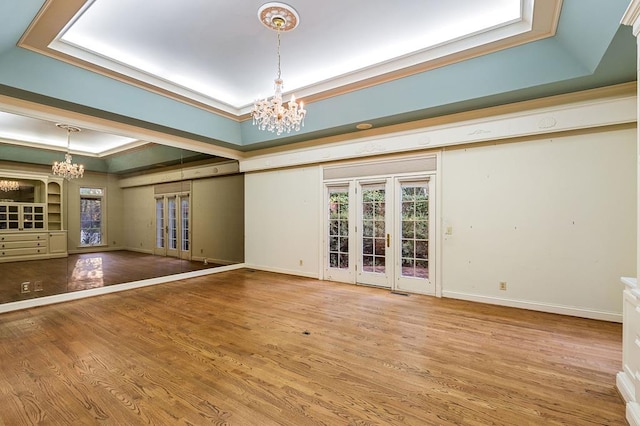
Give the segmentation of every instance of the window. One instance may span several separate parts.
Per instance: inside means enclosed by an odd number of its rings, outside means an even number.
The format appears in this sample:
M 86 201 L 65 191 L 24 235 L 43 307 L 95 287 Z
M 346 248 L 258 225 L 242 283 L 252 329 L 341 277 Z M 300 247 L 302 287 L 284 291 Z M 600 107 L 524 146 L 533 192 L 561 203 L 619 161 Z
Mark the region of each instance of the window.
M 101 188 L 94 188 L 80 187 L 80 245 L 85 246 L 94 246 L 103 244 L 103 220 L 104 198 L 104 190 Z

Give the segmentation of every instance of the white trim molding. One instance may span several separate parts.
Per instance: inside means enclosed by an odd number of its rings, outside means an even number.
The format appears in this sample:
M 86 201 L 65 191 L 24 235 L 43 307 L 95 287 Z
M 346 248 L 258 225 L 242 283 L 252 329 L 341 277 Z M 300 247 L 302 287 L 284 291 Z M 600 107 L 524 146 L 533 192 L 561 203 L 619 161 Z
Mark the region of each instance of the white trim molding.
M 621 21 L 621 24 L 631 26 L 633 27 L 633 32 L 634 36 L 638 37 L 640 30 L 640 0 L 632 0 L 629 5 Z
M 160 277 L 125 283 L 112 285 L 67 293 L 8 303 L 0 304 L 0 314 L 25 309 L 92 297 L 107 294 L 176 281 L 191 278 L 220 273 L 245 268 L 244 264 L 235 264 L 232 265 L 200 270 Z
M 262 271 L 296 276 L 314 279 L 321 279 L 320 273 L 316 272 L 310 272 L 290 269 L 273 267 L 256 265 L 250 264 L 244 264 L 244 268 Z
M 622 315 L 619 313 L 584 309 L 563 305 L 537 302 L 533 301 L 501 298 L 474 294 L 450 291 L 443 291 L 442 296 L 446 298 L 450 298 L 482 303 L 511 307 L 549 313 L 614 322 L 622 323 Z
M 251 156 L 240 160 L 240 172 L 249 172 L 366 157 L 370 156 L 412 152 L 449 146 L 497 141 L 530 136 L 609 126 L 637 122 L 637 96 L 634 92 L 621 95 L 528 110 L 486 117 L 430 126 L 418 129 L 352 139 L 347 141 L 307 148 L 293 149 L 282 152 Z

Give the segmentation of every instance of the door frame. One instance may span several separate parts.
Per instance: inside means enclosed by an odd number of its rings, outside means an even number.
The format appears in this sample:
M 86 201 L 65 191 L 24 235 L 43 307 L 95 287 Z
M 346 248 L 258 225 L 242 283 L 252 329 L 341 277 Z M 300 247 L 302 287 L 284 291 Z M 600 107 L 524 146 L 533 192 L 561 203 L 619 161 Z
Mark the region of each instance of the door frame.
M 153 235 L 153 254 L 155 255 L 179 258 L 180 259 L 191 260 L 192 234 L 192 198 L 189 192 L 181 192 L 179 193 L 171 193 L 155 194 L 154 198 Z M 169 243 L 168 206 L 170 197 L 175 199 L 176 211 L 176 249 L 169 249 Z M 188 218 L 189 228 L 188 232 L 189 250 L 182 250 L 182 207 L 181 203 L 183 198 L 187 198 L 189 203 L 188 206 Z M 157 242 L 157 202 L 162 199 L 164 225 L 163 229 L 164 247 L 158 247 Z
M 437 297 L 442 297 L 442 282 L 441 277 L 443 241 L 441 227 L 442 183 L 437 171 L 441 168 L 441 155 L 436 155 L 436 169 L 422 172 L 395 173 L 390 175 L 353 177 L 338 179 L 324 179 L 321 183 L 323 196 L 322 211 L 322 220 L 320 244 L 320 267 L 319 276 L 324 280 L 342 282 L 358 285 L 368 285 L 358 283 L 356 267 L 358 253 L 357 253 L 359 234 L 354 232 L 355 225 L 359 220 L 356 213 L 359 195 L 354 192 L 359 182 L 373 182 L 391 178 L 393 204 L 397 202 L 396 187 L 398 181 L 416 180 L 428 178 L 433 184 L 433 190 L 435 194 L 430 193 L 433 213 L 429 239 L 433 244 L 434 254 L 433 259 L 429 259 L 429 274 L 434 277 L 434 284 L 435 292 L 423 293 Z M 352 253 L 349 270 L 336 274 L 337 269 L 328 267 L 328 241 L 327 232 L 329 219 L 327 212 L 329 188 L 349 185 L 350 200 L 357 200 L 355 205 L 350 201 L 349 212 L 350 231 L 349 246 L 349 253 Z M 398 251 L 397 246 L 393 242 L 399 234 L 397 229 L 398 223 L 394 217 L 391 222 L 392 240 L 391 249 Z M 399 253 L 394 253 L 392 263 L 391 292 L 396 289 L 396 279 L 395 264 Z M 394 211 L 398 209 L 394 207 Z
M 356 192 L 355 206 L 356 214 L 356 228 L 353 234 L 356 238 L 356 251 L 352 253 L 356 257 L 355 261 L 356 269 L 356 284 L 365 285 L 376 286 L 385 288 L 394 289 L 394 251 L 392 246 L 395 242 L 391 241 L 394 237 L 394 206 L 389 209 L 390 203 L 394 203 L 394 194 L 393 179 L 389 177 L 385 176 L 384 177 L 355 179 L 354 181 Z M 384 274 L 365 271 L 362 259 L 364 250 L 363 245 L 364 234 L 363 213 L 363 188 L 370 185 L 377 186 L 383 186 L 385 191 L 385 214 L 384 218 L 385 230 L 383 237 L 385 249 L 385 270 Z M 373 234 L 372 250 L 375 250 L 375 230 L 372 230 Z

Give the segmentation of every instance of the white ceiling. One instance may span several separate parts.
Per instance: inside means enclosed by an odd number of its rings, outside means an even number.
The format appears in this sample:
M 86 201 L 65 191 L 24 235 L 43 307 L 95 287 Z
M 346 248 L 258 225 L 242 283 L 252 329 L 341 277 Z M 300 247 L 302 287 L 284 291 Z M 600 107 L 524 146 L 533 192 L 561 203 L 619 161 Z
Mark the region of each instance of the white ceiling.
M 275 32 L 265 27 L 258 19 L 258 10 L 265 2 L 261 0 L 87 0 L 70 21 L 52 23 L 48 20 L 44 28 L 57 24 L 61 30 L 46 48 L 66 54 L 61 59 L 76 58 L 83 67 L 95 66 L 133 82 L 138 81 L 177 95 L 237 117 L 247 113 L 254 100 L 272 95 L 277 63 Z M 382 82 L 391 73 L 459 54 L 456 60 L 480 54 L 526 42 L 530 33 L 532 38 L 551 35 L 548 30 L 537 31 L 533 24 L 554 28 L 556 23 L 533 18 L 539 8 L 555 9 L 557 1 L 513 0 L 350 0 L 286 0 L 301 16 L 297 29 L 282 34 L 282 74 L 287 92 L 294 92 L 298 98 L 320 93 L 338 94 L 341 87 L 364 81 Z M 62 148 L 66 143 L 66 135 L 51 122 L 3 113 L 0 117 L 0 140 L 9 143 Z M 72 152 L 102 156 L 143 142 L 134 139 L 85 129 L 72 137 Z M 38 30 L 39 22 L 28 31 Z
M 67 131 L 56 126 L 57 123 L 35 118 L 0 111 L 0 142 L 25 146 L 62 150 L 66 150 L 67 144 Z M 94 156 L 106 155 L 111 152 L 116 152 L 138 146 L 144 143 L 132 138 L 109 134 L 84 128 L 80 133 L 71 133 L 69 139 L 72 153 Z
M 277 67 L 276 45 L 278 36 L 259 21 L 257 13 L 264 1 L 158 0 L 148 1 L 114 0 L 94 0 L 88 2 L 50 45 L 54 49 L 109 69 L 167 89 L 231 113 L 242 114 L 255 99 L 271 96 Z M 282 34 L 282 73 L 286 91 L 296 91 L 298 97 L 420 63 L 451 52 L 489 43 L 531 29 L 532 0 L 401 0 L 393 2 L 386 0 L 351 1 L 337 0 L 307 1 L 288 0 L 301 17 L 297 29 Z

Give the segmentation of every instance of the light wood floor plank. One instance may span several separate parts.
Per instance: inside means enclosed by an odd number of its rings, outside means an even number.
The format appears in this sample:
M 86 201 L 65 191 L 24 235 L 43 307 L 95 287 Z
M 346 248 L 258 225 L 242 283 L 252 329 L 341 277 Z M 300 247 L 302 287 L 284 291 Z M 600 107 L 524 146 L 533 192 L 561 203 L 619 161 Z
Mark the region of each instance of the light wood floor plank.
M 621 365 L 621 324 L 617 324 L 418 295 L 402 296 L 380 289 L 331 283 L 264 272 L 240 270 L 0 315 L 0 423 L 8 425 L 37 424 L 123 424 L 338 425 L 624 425 L 624 405 L 615 388 L 615 375 Z

